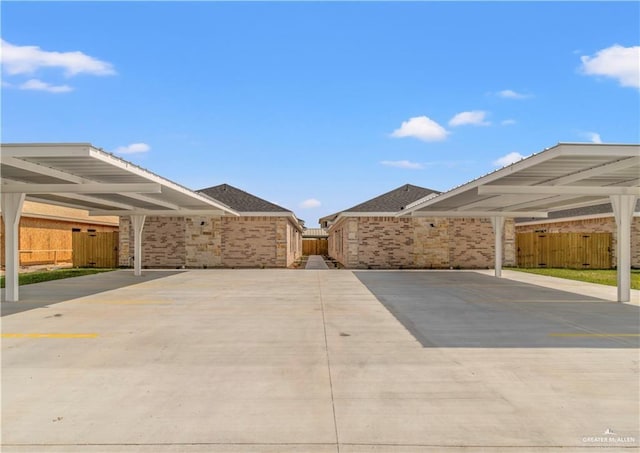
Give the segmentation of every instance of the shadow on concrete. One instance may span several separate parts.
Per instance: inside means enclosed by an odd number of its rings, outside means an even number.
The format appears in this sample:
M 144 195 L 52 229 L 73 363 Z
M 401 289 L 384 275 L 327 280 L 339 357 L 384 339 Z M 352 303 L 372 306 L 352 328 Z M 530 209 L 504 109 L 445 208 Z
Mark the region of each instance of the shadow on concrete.
M 501 348 L 640 348 L 640 308 L 632 305 L 617 303 L 534 285 L 463 271 L 420 271 L 355 271 L 355 275 L 424 347 Z
M 19 288 L 19 302 L 8 302 L 4 300 L 4 289 L 2 289 L 2 301 L 0 305 L 1 316 L 6 316 L 70 300 L 141 283 L 178 274 L 183 271 L 146 271 L 140 276 L 134 276 L 132 270 L 118 270 L 116 271 L 103 273 L 26 285 Z

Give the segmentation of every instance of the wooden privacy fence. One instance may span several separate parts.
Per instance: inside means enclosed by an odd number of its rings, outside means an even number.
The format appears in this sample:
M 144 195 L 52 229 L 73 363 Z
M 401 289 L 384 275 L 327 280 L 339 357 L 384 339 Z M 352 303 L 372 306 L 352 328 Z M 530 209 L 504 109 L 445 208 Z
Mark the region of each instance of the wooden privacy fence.
M 303 255 L 328 255 L 328 239 L 303 239 L 302 244 L 302 249 Z
M 72 237 L 73 261 L 73 267 L 87 267 L 110 268 L 117 267 L 118 261 L 118 248 L 119 236 L 118 232 L 73 232 Z
M 517 245 L 517 262 L 519 267 L 540 268 L 538 267 L 555 268 L 596 269 L 607 269 L 612 267 L 612 233 L 518 233 L 516 237 Z

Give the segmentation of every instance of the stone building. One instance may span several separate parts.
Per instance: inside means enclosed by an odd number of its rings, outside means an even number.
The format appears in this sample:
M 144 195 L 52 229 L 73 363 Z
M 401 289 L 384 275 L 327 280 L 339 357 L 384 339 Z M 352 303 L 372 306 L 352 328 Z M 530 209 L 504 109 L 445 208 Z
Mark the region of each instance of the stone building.
M 241 215 L 235 216 L 146 217 L 143 229 L 142 248 L 142 266 L 148 268 L 224 268 L 289 267 L 302 255 L 302 225 L 293 212 L 227 184 L 201 189 L 199 193 L 210 197 L 228 206 Z M 130 266 L 132 259 L 133 230 L 128 217 L 120 217 L 119 265 Z
M 412 269 L 491 268 L 494 264 L 494 234 L 490 219 L 478 218 L 408 217 L 396 217 L 398 213 L 414 202 L 439 193 L 431 189 L 407 184 L 340 212 L 321 218 L 319 223 L 329 231 L 329 255 L 348 268 L 377 269 Z M 514 232 L 513 221 L 508 220 L 505 224 L 503 265 L 515 265 Z

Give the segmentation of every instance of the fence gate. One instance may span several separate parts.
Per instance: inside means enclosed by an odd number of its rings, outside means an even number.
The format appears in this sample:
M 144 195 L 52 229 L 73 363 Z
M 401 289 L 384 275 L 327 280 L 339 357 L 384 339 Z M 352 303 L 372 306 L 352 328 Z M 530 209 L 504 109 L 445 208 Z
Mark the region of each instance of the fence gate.
M 303 239 L 302 244 L 302 249 L 303 255 L 328 255 L 328 239 Z
M 119 236 L 118 232 L 72 232 L 73 267 L 80 267 L 115 268 L 118 263 L 118 250 Z
M 607 269 L 612 268 L 612 233 L 518 233 L 516 238 L 517 244 L 517 262 L 519 267 L 530 268 L 562 268 L 585 269 Z

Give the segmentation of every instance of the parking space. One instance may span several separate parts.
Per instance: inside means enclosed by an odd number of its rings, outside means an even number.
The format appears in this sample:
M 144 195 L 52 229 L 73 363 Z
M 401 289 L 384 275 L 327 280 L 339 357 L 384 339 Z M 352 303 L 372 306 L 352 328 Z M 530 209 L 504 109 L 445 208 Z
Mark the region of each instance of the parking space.
M 638 348 L 640 344 L 639 327 L 640 313 L 638 307 L 628 304 L 613 303 L 597 298 L 505 279 L 499 279 L 474 272 L 380 272 L 356 272 L 355 274 L 367 287 L 425 347 L 469 347 L 492 348 L 530 347 L 583 348 Z
M 13 452 L 434 452 L 593 451 L 594 447 L 638 449 L 640 399 L 636 307 L 463 272 L 404 272 L 298 271 L 264 270 L 205 270 L 160 274 L 128 284 L 61 298 L 52 282 L 36 285 L 30 292 L 51 295 L 53 302 L 2 317 L 2 451 Z M 129 270 L 77 279 L 76 285 L 102 278 L 131 279 Z M 608 334 L 604 337 L 555 336 L 553 334 Z M 21 293 L 29 304 L 26 286 Z

